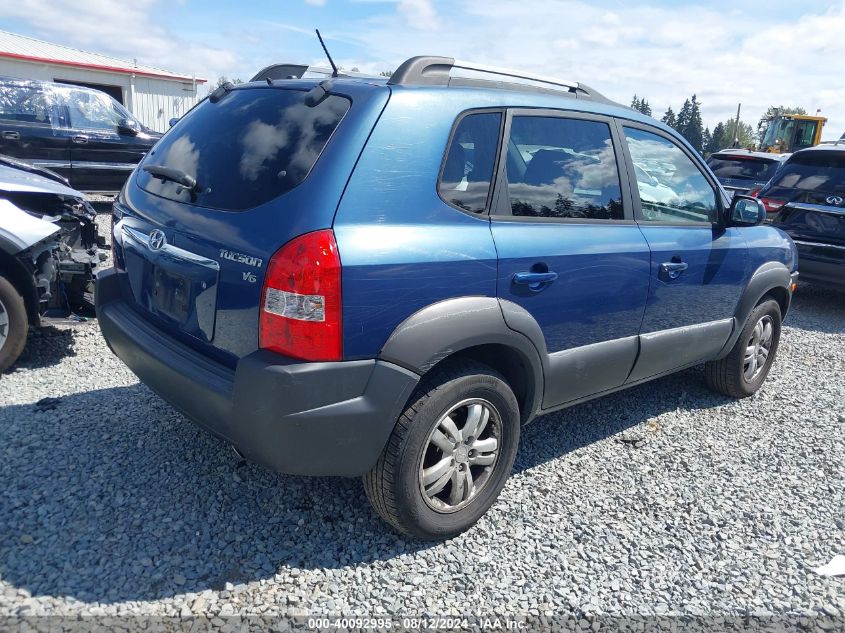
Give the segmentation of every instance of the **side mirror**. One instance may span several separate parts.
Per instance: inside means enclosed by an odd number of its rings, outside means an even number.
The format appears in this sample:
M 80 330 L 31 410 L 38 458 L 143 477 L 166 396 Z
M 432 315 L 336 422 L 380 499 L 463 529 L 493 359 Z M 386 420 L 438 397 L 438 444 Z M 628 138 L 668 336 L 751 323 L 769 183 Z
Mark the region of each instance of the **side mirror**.
M 173 118 L 169 119 L 169 127 L 173 127 L 179 120 L 178 116 Z
M 140 130 L 136 121 L 127 118 L 123 118 L 118 122 L 117 126 L 117 130 L 119 134 L 125 135 L 129 135 L 134 136 L 138 134 Z
M 735 195 L 731 202 L 728 212 L 728 226 L 755 226 L 763 223 L 766 217 L 766 210 L 764 204 L 759 199 L 747 196 L 739 195 Z

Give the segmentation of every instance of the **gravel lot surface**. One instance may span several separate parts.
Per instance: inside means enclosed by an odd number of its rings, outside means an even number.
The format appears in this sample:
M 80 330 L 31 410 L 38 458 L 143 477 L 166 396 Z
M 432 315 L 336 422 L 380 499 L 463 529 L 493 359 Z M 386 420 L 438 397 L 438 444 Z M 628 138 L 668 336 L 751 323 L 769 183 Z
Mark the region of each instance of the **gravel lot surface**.
M 363 615 L 530 614 L 845 614 L 845 578 L 820 577 L 812 570 L 845 550 L 845 294 L 803 286 L 796 298 L 772 374 L 758 395 L 736 403 L 706 390 L 700 367 L 540 419 L 525 429 L 514 472 L 498 503 L 474 529 L 447 543 L 411 542 L 387 529 L 367 506 L 360 480 L 288 478 L 242 462 L 222 443 L 189 423 L 145 387 L 108 350 L 94 321 L 35 332 L 20 363 L 0 380 L 0 615 L 31 614 L 359 614 Z

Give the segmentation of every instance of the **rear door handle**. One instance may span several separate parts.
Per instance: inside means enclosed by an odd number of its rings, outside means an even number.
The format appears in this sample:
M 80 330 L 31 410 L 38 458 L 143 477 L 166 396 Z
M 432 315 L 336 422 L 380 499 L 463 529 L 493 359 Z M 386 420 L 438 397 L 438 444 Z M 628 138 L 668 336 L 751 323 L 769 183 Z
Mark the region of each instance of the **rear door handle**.
M 0 134 L 5 139 L 12 140 L 16 140 L 20 139 L 20 133 L 16 131 L 3 131 Z
M 688 269 L 688 264 L 684 262 L 665 262 L 660 265 L 661 275 L 673 280 L 678 278 L 684 271 Z
M 528 285 L 531 290 L 540 290 L 548 284 L 554 281 L 558 278 L 558 274 L 552 271 L 546 272 L 516 272 L 513 277 L 513 284 Z
M 72 137 L 72 142 L 78 144 L 87 144 L 89 140 L 87 136 L 83 135 L 76 135 Z

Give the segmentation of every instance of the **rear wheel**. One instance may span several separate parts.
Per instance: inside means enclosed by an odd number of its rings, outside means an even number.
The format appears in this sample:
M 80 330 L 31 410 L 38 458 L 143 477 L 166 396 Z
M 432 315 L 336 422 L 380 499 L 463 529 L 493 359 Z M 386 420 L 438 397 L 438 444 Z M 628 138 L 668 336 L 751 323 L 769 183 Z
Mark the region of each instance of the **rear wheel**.
M 374 468 L 364 476 L 364 487 L 371 504 L 381 517 L 399 531 L 422 539 L 442 539 L 454 536 L 469 528 L 489 509 L 502 489 L 513 465 L 519 439 L 520 421 L 518 406 L 513 393 L 503 378 L 491 368 L 473 361 L 451 362 L 426 377 L 397 423 L 388 443 Z
M 16 289 L 7 279 L 0 277 L 0 372 L 4 371 L 17 360 L 25 346 L 28 327 L 26 312 L 23 299 Z
M 778 347 L 781 329 L 781 314 L 779 305 L 776 301 L 769 299 L 757 305 L 748 318 L 738 339 L 729 354 L 721 360 L 709 362 L 705 365 L 705 376 L 708 384 L 712 389 L 730 397 L 743 398 L 754 394 L 764 382 L 774 361 Z

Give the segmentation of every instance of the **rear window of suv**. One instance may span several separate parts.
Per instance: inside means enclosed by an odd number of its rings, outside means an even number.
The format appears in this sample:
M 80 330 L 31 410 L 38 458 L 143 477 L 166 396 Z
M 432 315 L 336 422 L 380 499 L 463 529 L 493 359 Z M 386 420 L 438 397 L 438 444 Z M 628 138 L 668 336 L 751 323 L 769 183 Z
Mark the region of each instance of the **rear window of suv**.
M 845 190 L 845 152 L 822 150 L 811 150 L 804 153 L 796 153 L 786 162 L 772 183 L 772 188 L 779 188 L 842 194 Z
M 237 211 L 252 208 L 267 202 L 293 189 L 304 181 L 351 104 L 347 98 L 330 95 L 314 107 L 305 105 L 305 91 L 267 88 L 242 88 L 234 90 L 215 103 L 207 100 L 190 113 L 155 146 L 141 166 L 155 165 L 177 169 L 196 179 L 198 192 L 192 194 L 179 184 L 158 178 L 140 169 L 137 177 L 139 186 L 151 193 L 171 199 L 223 210 Z
M 714 155 L 707 160 L 708 164 L 716 176 L 721 179 L 736 179 L 756 181 L 768 181 L 775 173 L 779 164 L 777 161 L 767 160 L 742 156 L 738 157 Z

